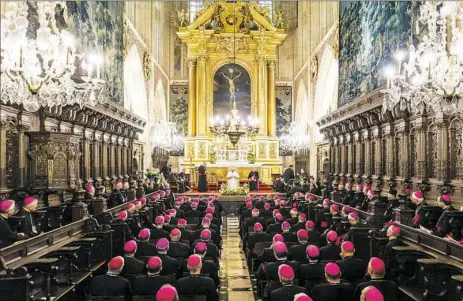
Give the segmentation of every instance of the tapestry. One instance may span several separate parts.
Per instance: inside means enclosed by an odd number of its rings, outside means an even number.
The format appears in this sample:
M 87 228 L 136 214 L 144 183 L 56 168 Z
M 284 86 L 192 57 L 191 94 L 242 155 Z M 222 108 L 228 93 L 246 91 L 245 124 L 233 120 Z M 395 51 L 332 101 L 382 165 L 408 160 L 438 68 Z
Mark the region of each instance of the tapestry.
M 412 32 L 411 27 L 413 17 L 418 11 L 416 2 L 404 1 L 342 1 L 340 5 L 339 38 L 340 51 L 339 60 L 339 94 L 338 107 L 358 98 L 386 83 L 386 78 L 384 74 L 384 67 L 393 62 L 393 54 L 399 49 L 407 49 L 410 42 Z
M 94 52 L 101 55 L 103 61 L 100 66 L 101 74 L 101 78 L 106 81 L 106 93 L 109 100 L 123 106 L 123 101 L 124 97 L 123 90 L 123 3 L 115 1 L 66 1 L 67 15 L 65 15 L 61 4 L 56 4 L 55 13 L 55 18 L 58 29 L 62 30 L 64 29 L 72 33 L 75 39 L 77 53 L 82 54 Z M 28 31 L 29 37 L 38 28 L 37 9 L 37 2 L 28 1 L 29 8 L 28 13 L 29 26 Z M 85 75 L 85 70 L 78 65 L 75 72 L 80 75 Z
M 237 64 L 225 64 L 217 70 L 214 76 L 213 89 L 213 116 L 222 116 L 222 118 L 230 114 L 233 104 L 234 99 L 236 103 L 236 107 L 239 111 L 238 115 L 243 119 L 247 118 L 247 116 L 251 115 L 251 88 L 250 77 L 247 71 L 241 66 Z
M 185 137 L 188 133 L 188 92 L 186 86 L 171 86 L 170 102 L 169 107 L 169 116 L 170 122 L 175 123 L 178 133 L 183 134 Z
M 292 120 L 292 91 L 291 87 L 276 87 L 276 128 L 277 136 L 280 137 L 285 134 L 287 134 Z M 280 147 L 279 152 L 280 156 L 285 156 L 292 155 L 290 151 L 286 151 Z

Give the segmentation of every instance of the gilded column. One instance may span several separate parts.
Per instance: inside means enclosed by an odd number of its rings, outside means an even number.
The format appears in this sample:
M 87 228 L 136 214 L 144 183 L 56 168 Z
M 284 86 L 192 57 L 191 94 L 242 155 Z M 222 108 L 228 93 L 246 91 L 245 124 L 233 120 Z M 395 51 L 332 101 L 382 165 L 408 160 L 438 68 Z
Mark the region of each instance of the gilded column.
M 197 118 L 196 123 L 197 121 L 197 136 L 206 136 L 207 132 L 207 123 L 208 119 L 207 112 L 206 86 L 206 56 L 199 56 L 197 60 L 197 91 L 196 106 L 197 116 L 202 118 Z
M 268 136 L 272 137 L 276 136 L 276 98 L 275 91 L 276 93 L 275 80 L 275 62 L 271 60 L 268 64 L 268 71 L 267 69 L 268 75 L 268 112 L 267 116 L 268 126 Z
M 189 74 L 188 83 L 188 136 L 196 136 L 196 62 L 193 58 L 188 61 Z
M 268 132 L 267 129 L 267 122 L 265 122 L 267 119 L 267 109 L 266 102 L 267 104 L 266 93 L 266 84 L 265 86 L 266 80 L 266 59 L 264 55 L 259 55 L 258 58 L 258 114 L 260 122 L 260 126 L 259 135 L 266 136 Z
M 0 141 L 2 141 L 2 143 L 0 143 L 0 191 L 6 189 L 6 156 L 7 158 L 6 151 L 6 143 L 7 139 L 6 135 L 7 133 L 6 129 L 7 127 L 7 123 L 3 121 L 1 122 L 0 123 Z

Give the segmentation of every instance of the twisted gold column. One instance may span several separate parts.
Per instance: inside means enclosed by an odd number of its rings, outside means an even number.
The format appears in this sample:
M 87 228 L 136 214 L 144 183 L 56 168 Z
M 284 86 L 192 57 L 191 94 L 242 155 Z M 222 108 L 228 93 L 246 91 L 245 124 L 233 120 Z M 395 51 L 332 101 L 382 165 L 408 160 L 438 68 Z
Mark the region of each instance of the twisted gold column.
M 188 136 L 196 136 L 196 63 L 194 59 L 190 59 L 188 62 L 189 73 L 188 90 Z
M 276 136 L 276 111 L 275 80 L 275 62 L 271 61 L 268 64 L 268 112 L 267 116 L 268 128 L 268 136 L 272 137 Z

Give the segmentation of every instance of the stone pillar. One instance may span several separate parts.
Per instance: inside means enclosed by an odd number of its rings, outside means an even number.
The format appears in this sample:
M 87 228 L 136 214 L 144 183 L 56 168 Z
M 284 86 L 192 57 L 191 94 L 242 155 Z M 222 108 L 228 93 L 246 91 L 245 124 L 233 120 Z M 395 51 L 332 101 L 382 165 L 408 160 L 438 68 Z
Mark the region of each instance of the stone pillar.
M 259 135 L 266 136 L 268 132 L 267 129 L 267 109 L 266 102 L 267 104 L 266 93 L 266 59 L 264 55 L 259 55 L 258 58 L 258 98 L 258 114 L 260 122 Z
M 353 174 L 353 146 L 354 144 L 352 143 L 353 139 L 352 134 L 347 134 L 346 137 L 346 145 L 350 146 L 349 147 L 347 154 L 347 173 L 352 174 Z
M 376 144 L 374 145 L 376 146 L 374 152 L 375 150 L 375 163 L 374 161 L 375 168 L 375 172 L 374 172 L 378 177 L 383 175 L 382 160 L 382 144 L 381 146 L 382 140 L 379 131 L 378 131 L 377 135 L 374 137 L 375 141 Z
M 93 162 L 91 162 L 91 166 L 92 164 L 94 178 L 99 178 L 101 177 L 100 170 L 100 160 L 99 147 L 101 142 L 95 137 L 94 139 L 93 146 L 93 153 L 94 155 Z
M 417 138 L 417 145 L 415 146 L 417 149 L 418 173 L 416 176 L 420 179 L 427 179 L 426 168 L 426 134 L 425 132 L 426 118 L 422 117 L 415 120 L 415 124 L 414 127 L 416 132 Z
M 207 136 L 207 125 L 209 118 L 207 115 L 207 111 L 206 88 L 206 56 L 199 56 L 197 59 L 197 96 L 196 100 L 197 108 L 197 116 L 202 118 L 197 118 L 196 123 L 197 121 L 197 136 Z
M 133 174 L 133 141 L 131 138 L 128 142 L 128 157 L 127 161 L 128 165 L 128 172 L 129 174 Z
M 188 61 L 189 74 L 188 83 L 188 136 L 195 136 L 196 134 L 196 77 L 196 62 L 193 58 Z
M 117 142 L 117 146 L 116 150 L 118 153 L 117 159 L 118 159 L 117 165 L 118 167 L 118 174 L 115 176 L 119 176 L 123 175 L 122 170 L 122 161 L 123 163 L 122 153 L 121 151 L 123 147 L 122 144 L 121 138 L 119 137 Z
M 6 150 L 6 142 L 7 136 L 6 138 L 7 130 L 6 132 L 7 127 L 7 123 L 3 121 L 1 122 L 0 123 L 0 142 L 1 140 L 0 147 L 0 192 L 7 189 L 6 184 L 6 157 L 7 159 Z
M 110 161 L 109 176 L 112 177 L 116 176 L 116 171 L 115 167 L 116 167 L 115 152 L 116 144 L 115 146 L 116 141 L 113 140 L 113 136 L 111 136 L 110 139 L 111 139 L 110 144 Z
M 121 175 L 125 175 L 127 174 L 126 163 L 126 149 L 125 140 L 124 138 L 120 147 L 121 157 Z
M 26 142 L 27 144 L 25 133 L 28 129 L 26 126 L 21 125 L 19 126 L 18 127 L 18 144 L 19 142 L 18 151 L 19 174 L 18 176 L 19 182 L 19 186 L 22 187 L 26 186 L 27 176 L 26 166 L 27 154 L 26 149 L 27 147 Z
M 104 178 L 109 177 L 110 175 L 110 173 L 108 173 L 108 159 L 109 161 L 107 150 L 108 144 L 105 139 L 104 134 L 102 136 L 102 162 L 100 163 L 102 166 L 102 172 L 101 176 Z
M 345 160 L 347 159 L 345 155 L 345 137 L 341 136 L 339 137 L 340 147 L 339 145 L 340 153 L 340 163 L 341 161 L 340 173 L 347 173 L 346 166 L 347 161 Z
M 448 122 L 444 118 L 443 113 L 436 113 L 436 122 L 438 133 L 437 135 L 438 139 L 438 179 L 444 182 L 450 182 L 449 153 L 448 128 Z
M 363 175 L 363 171 L 361 167 L 361 138 L 359 132 L 355 132 L 354 134 L 355 144 L 355 157 L 356 163 L 355 161 L 356 169 L 356 174 L 359 175 Z
M 275 82 L 275 62 L 271 60 L 268 64 L 268 71 L 267 69 L 268 75 L 268 112 L 267 116 L 268 126 L 268 136 L 272 137 L 276 136 L 276 100 L 275 89 L 276 91 Z
M 81 175 L 81 179 L 84 180 L 90 179 L 90 145 L 89 138 L 86 132 L 84 130 L 83 141 L 83 155 L 80 160 L 83 160 L 83 175 Z
M 400 165 L 401 163 L 402 178 L 406 179 L 410 178 L 410 166 L 409 162 L 410 158 L 410 149 L 409 145 L 410 143 L 408 134 L 409 132 L 409 128 L 407 124 L 400 134 L 402 137 L 401 160 Z
M 363 157 L 364 167 L 364 174 L 368 175 L 369 176 L 372 174 L 371 169 L 371 140 L 370 133 L 368 130 L 363 133 L 363 135 L 365 148 L 364 159 Z
M 387 174 L 390 178 L 395 176 L 394 163 L 394 134 L 392 130 L 388 130 L 390 131 L 386 134 L 387 154 L 386 153 L 387 162 Z

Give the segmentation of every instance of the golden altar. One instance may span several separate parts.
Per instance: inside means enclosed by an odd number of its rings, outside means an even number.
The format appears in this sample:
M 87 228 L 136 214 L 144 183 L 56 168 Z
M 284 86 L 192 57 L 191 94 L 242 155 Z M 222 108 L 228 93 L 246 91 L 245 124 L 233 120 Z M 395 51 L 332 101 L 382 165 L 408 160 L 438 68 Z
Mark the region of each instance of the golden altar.
M 210 162 L 215 162 L 211 156 L 217 149 L 210 128 L 210 119 L 213 115 L 215 82 L 214 77 L 220 68 L 232 62 L 244 68 L 249 75 L 250 81 L 250 111 L 252 116 L 257 116 L 259 120 L 259 132 L 249 143 L 249 152 L 253 155 L 263 182 L 272 183 L 271 173 L 281 173 L 281 162 L 279 156 L 279 142 L 276 131 L 275 63 L 277 59 L 277 48 L 287 36 L 281 22 L 273 25 L 265 10 L 256 3 L 238 1 L 234 3 L 221 1 L 205 3 L 195 20 L 190 24 L 181 23 L 177 31 L 177 37 L 187 46 L 188 70 L 188 134 L 185 138 L 185 160 L 182 167 L 186 170 L 196 170 L 203 161 Z M 227 166 L 212 166 L 208 164 L 208 176 L 226 180 Z M 242 159 L 241 166 L 237 166 L 241 179 L 245 179 L 253 166 Z

